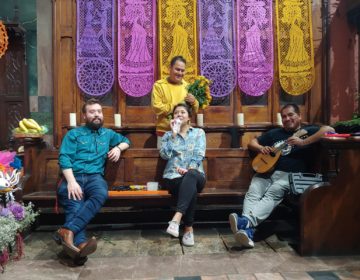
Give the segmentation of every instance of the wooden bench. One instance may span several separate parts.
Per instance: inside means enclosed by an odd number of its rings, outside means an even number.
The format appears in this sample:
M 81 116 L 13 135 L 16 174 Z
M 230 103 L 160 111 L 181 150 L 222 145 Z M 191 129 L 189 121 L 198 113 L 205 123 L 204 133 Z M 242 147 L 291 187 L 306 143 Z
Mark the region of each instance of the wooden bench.
M 251 169 L 249 156 L 247 150 L 228 148 L 207 149 L 204 164 L 207 182 L 205 187 L 198 200 L 198 205 L 241 205 L 253 173 Z M 50 208 L 54 206 L 56 195 L 56 188 L 60 173 L 58 163 L 58 150 L 47 148 L 40 140 L 25 143 L 24 165 L 25 171 L 25 177 L 22 197 L 23 201 L 31 201 L 39 208 Z M 110 189 L 114 186 L 141 184 L 151 181 L 156 181 L 162 184 L 162 175 L 166 162 L 159 157 L 158 149 L 144 148 L 142 149 L 130 149 L 122 153 L 121 158 L 117 163 L 108 162 L 105 169 L 105 176 Z M 103 207 L 130 207 L 134 209 L 138 208 L 172 206 L 174 202 L 169 193 L 144 194 L 135 192 L 130 194 L 111 195 Z

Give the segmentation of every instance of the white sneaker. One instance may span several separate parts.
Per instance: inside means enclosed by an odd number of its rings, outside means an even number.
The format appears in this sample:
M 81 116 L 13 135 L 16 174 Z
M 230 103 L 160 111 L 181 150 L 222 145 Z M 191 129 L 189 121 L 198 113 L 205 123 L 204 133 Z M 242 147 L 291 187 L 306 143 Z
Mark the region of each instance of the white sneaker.
M 229 216 L 229 221 L 231 229 L 234 235 L 235 234 L 239 231 L 237 230 L 239 230 L 237 226 L 238 220 L 238 215 L 235 213 L 231 213 Z
M 249 229 L 245 230 L 241 230 L 239 231 L 235 234 L 235 239 L 242 247 L 247 248 L 254 248 L 254 243 L 252 239 L 253 238 L 252 233 L 253 235 L 253 229 Z
M 179 237 L 179 224 L 175 221 L 171 221 L 170 220 L 169 225 L 166 231 L 167 233 L 175 237 Z
M 194 246 L 195 242 L 194 244 L 194 236 L 193 232 L 186 232 L 183 236 L 182 240 L 182 244 L 185 246 Z

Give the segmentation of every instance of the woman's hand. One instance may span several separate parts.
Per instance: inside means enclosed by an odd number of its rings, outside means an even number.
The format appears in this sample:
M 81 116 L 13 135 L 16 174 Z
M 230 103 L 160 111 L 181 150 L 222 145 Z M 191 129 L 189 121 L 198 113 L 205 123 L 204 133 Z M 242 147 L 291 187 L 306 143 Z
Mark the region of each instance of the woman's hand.
M 175 138 L 176 136 L 180 131 L 180 123 L 177 122 L 180 120 L 173 119 L 171 120 L 170 121 L 170 125 L 172 132 L 172 137 Z
M 176 168 L 176 169 L 179 174 L 181 175 L 185 175 L 188 171 L 187 169 L 179 167 Z

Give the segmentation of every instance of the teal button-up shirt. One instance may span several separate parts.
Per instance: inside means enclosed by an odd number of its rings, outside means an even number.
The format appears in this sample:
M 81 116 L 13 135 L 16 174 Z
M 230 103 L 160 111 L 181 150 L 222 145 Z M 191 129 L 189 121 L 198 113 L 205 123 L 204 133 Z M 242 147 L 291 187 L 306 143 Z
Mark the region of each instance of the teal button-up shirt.
M 126 143 L 130 145 L 130 141 L 122 135 L 117 133 L 113 130 L 101 127 L 99 130 L 92 130 L 86 126 L 82 126 L 71 130 L 64 136 L 60 149 L 59 160 L 60 169 L 72 169 L 74 174 L 78 174 L 82 173 L 87 174 L 95 174 L 99 173 L 103 175 L 104 171 L 105 162 L 107 158 L 107 154 L 110 149 L 111 148 L 121 143 Z
M 179 167 L 187 169 L 196 169 L 205 176 L 202 162 L 205 156 L 206 146 L 206 139 L 204 129 L 190 127 L 184 139 L 179 133 L 174 140 L 173 136 L 171 131 L 166 132 L 162 138 L 160 153 L 160 155 L 163 159 L 168 160 L 164 172 L 163 177 L 168 179 L 172 179 L 183 176 L 177 172 L 176 168 Z

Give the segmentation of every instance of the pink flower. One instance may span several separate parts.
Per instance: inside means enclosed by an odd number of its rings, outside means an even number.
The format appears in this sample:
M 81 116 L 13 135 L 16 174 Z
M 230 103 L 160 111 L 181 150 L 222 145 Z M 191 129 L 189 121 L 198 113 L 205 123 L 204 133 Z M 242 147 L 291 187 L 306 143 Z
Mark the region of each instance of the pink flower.
M 0 151 L 0 164 L 5 165 L 3 166 L 7 167 L 13 162 L 16 155 L 16 152 L 2 151 Z

